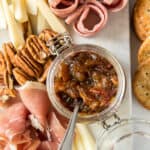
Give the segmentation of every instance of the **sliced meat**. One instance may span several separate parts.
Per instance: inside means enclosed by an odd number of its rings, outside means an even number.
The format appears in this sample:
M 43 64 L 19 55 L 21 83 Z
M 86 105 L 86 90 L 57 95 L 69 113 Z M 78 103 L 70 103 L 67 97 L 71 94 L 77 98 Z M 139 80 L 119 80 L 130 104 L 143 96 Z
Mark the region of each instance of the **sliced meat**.
M 56 142 L 60 143 L 61 142 L 63 138 L 65 133 L 65 129 L 54 112 L 51 112 L 49 115 L 49 126 L 51 131 L 52 139 L 55 143 Z
M 45 141 L 43 141 L 40 145 L 37 150 L 57 150 L 59 145 L 57 142 Z
M 106 8 L 99 2 L 95 0 L 87 0 L 87 2 L 83 4 L 83 5 L 70 15 L 67 17 L 66 22 L 66 23 L 70 24 L 70 23 L 74 22 L 74 30 L 80 34 L 81 36 L 85 36 L 86 37 L 91 36 L 95 34 L 105 26 L 107 22 L 108 18 L 108 13 Z
M 22 100 L 22 101 L 26 107 L 38 120 L 43 127 L 46 128 L 47 124 L 47 117 L 51 104 L 50 106 L 50 102 L 47 94 L 46 89 L 44 85 L 40 83 L 31 82 L 27 82 L 24 86 L 18 89 L 20 94 L 20 96 Z
M 13 104 L 7 108 L 4 109 L 0 114 L 0 149 L 9 150 L 15 149 L 13 150 L 20 150 L 17 148 L 19 143 L 24 145 L 31 142 L 30 133 L 29 135 L 26 131 L 27 125 L 27 117 L 29 113 L 27 109 L 25 107 L 22 102 L 18 102 L 18 103 Z
M 121 10 L 127 5 L 128 1 L 129 0 L 103 0 L 103 4 L 104 4 L 106 8 L 113 12 L 117 12 Z
M 79 3 L 79 0 L 70 0 L 72 1 L 68 0 L 51 0 L 53 1 L 49 0 L 50 7 L 53 12 L 58 16 L 62 18 L 66 17 L 76 9 Z
M 0 136 L 2 136 L 7 137 L 11 142 L 15 136 L 24 132 L 26 127 L 26 119 L 28 115 L 28 112 L 24 105 L 20 102 L 15 104 L 14 104 L 10 107 L 7 109 L 5 109 L 2 113 L 1 111 L 0 118 Z

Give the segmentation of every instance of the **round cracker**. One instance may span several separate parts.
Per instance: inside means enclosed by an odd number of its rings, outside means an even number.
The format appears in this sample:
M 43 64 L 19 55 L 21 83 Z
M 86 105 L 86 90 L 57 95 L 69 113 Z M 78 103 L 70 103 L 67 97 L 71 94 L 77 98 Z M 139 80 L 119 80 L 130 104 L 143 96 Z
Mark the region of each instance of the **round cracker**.
M 140 40 L 142 40 L 142 41 L 146 39 L 146 37 L 150 36 L 150 0 L 137 0 L 135 5 L 134 12 L 134 22 L 135 30 Z
M 148 109 L 150 109 L 150 59 L 149 59 L 141 65 L 140 64 L 139 68 L 136 73 L 134 79 L 133 83 L 133 87 L 134 93 L 137 99 L 142 105 Z
M 142 44 L 139 49 L 138 54 L 138 60 L 139 64 L 143 63 L 145 61 L 150 58 L 150 36 L 147 38 L 146 39 Z

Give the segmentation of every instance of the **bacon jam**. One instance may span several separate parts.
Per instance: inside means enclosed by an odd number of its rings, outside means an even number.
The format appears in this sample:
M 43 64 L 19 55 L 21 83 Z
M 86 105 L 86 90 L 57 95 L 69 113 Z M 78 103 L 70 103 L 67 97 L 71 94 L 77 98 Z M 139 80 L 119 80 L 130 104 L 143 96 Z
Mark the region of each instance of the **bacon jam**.
M 57 96 L 63 105 L 70 110 L 73 111 L 74 108 L 77 102 L 80 104 L 79 112 L 82 113 L 88 113 L 88 114 L 100 112 L 107 108 L 112 103 L 113 99 L 116 95 L 118 86 L 118 78 L 115 70 L 113 66 L 107 59 L 93 52 L 83 51 L 81 52 L 76 52 L 75 54 L 71 55 L 65 59 L 64 60 L 59 66 L 55 76 L 54 82 L 55 90 Z

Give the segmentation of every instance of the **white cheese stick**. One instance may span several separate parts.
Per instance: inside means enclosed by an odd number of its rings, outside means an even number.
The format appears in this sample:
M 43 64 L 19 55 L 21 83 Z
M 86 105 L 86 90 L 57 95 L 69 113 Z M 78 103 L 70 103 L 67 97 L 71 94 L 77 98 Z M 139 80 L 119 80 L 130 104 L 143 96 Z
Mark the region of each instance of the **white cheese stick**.
M 15 18 L 18 22 L 23 23 L 28 21 L 28 17 L 27 12 L 25 0 L 12 0 L 12 2 L 14 9 Z
M 79 150 L 86 150 L 84 147 L 82 138 L 81 137 L 79 130 L 76 128 L 75 141 L 76 149 Z
M 88 125 L 82 124 L 77 124 L 76 127 L 79 132 L 79 133 L 81 137 L 82 143 L 83 141 L 84 149 L 82 150 L 96 150 L 96 143 L 94 139 L 87 126 Z
M 15 19 L 15 18 L 11 12 L 9 8 L 8 4 L 6 0 L 0 0 L 2 1 L 2 5 L 4 10 L 5 15 L 8 26 L 9 33 L 11 42 L 14 44 L 15 48 L 22 48 L 25 42 L 24 39 L 21 25 L 18 23 L 17 22 Z
M 50 28 L 50 27 L 46 20 L 43 16 L 40 11 L 38 11 L 37 22 L 37 34 L 38 34 L 44 29 Z
M 62 33 L 67 32 L 67 31 L 64 25 L 58 17 L 54 15 L 47 4 L 44 0 L 37 0 L 37 6 L 39 9 L 39 10 L 45 18 L 50 26 L 52 30 L 58 33 Z
M 38 11 L 37 6 L 37 0 L 26 0 L 27 12 L 32 15 L 37 15 Z
M 76 144 L 76 133 L 77 135 L 76 130 L 75 128 L 75 133 L 72 146 L 72 150 L 78 150 Z
M 2 5 L 2 1 L 0 1 L 0 30 L 6 29 L 7 27 L 7 25 L 4 12 Z

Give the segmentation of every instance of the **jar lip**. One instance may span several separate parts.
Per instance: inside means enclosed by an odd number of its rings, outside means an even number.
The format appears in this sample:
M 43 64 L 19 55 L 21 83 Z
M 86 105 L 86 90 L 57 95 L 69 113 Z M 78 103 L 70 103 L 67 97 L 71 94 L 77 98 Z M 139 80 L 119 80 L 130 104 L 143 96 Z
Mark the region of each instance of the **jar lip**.
M 48 95 L 51 102 L 55 109 L 64 116 L 70 119 L 72 112 L 70 111 L 60 103 L 55 93 L 54 86 L 54 78 L 56 70 L 59 65 L 64 59 L 72 54 L 80 52 L 84 52 L 88 51 L 93 52 L 107 59 L 114 67 L 117 73 L 117 74 L 119 81 L 119 85 L 118 89 L 117 94 L 115 97 L 114 101 L 109 107 L 98 113 L 87 115 L 83 115 L 79 114 L 78 117 L 78 121 L 92 121 L 101 120 L 101 121 L 114 114 L 121 103 L 125 92 L 125 75 L 123 70 L 120 64 L 116 58 L 107 50 L 106 49 L 99 46 L 88 44 L 81 44 L 77 45 L 74 45 L 71 47 L 63 51 L 60 55 L 56 57 L 49 70 L 46 82 Z

